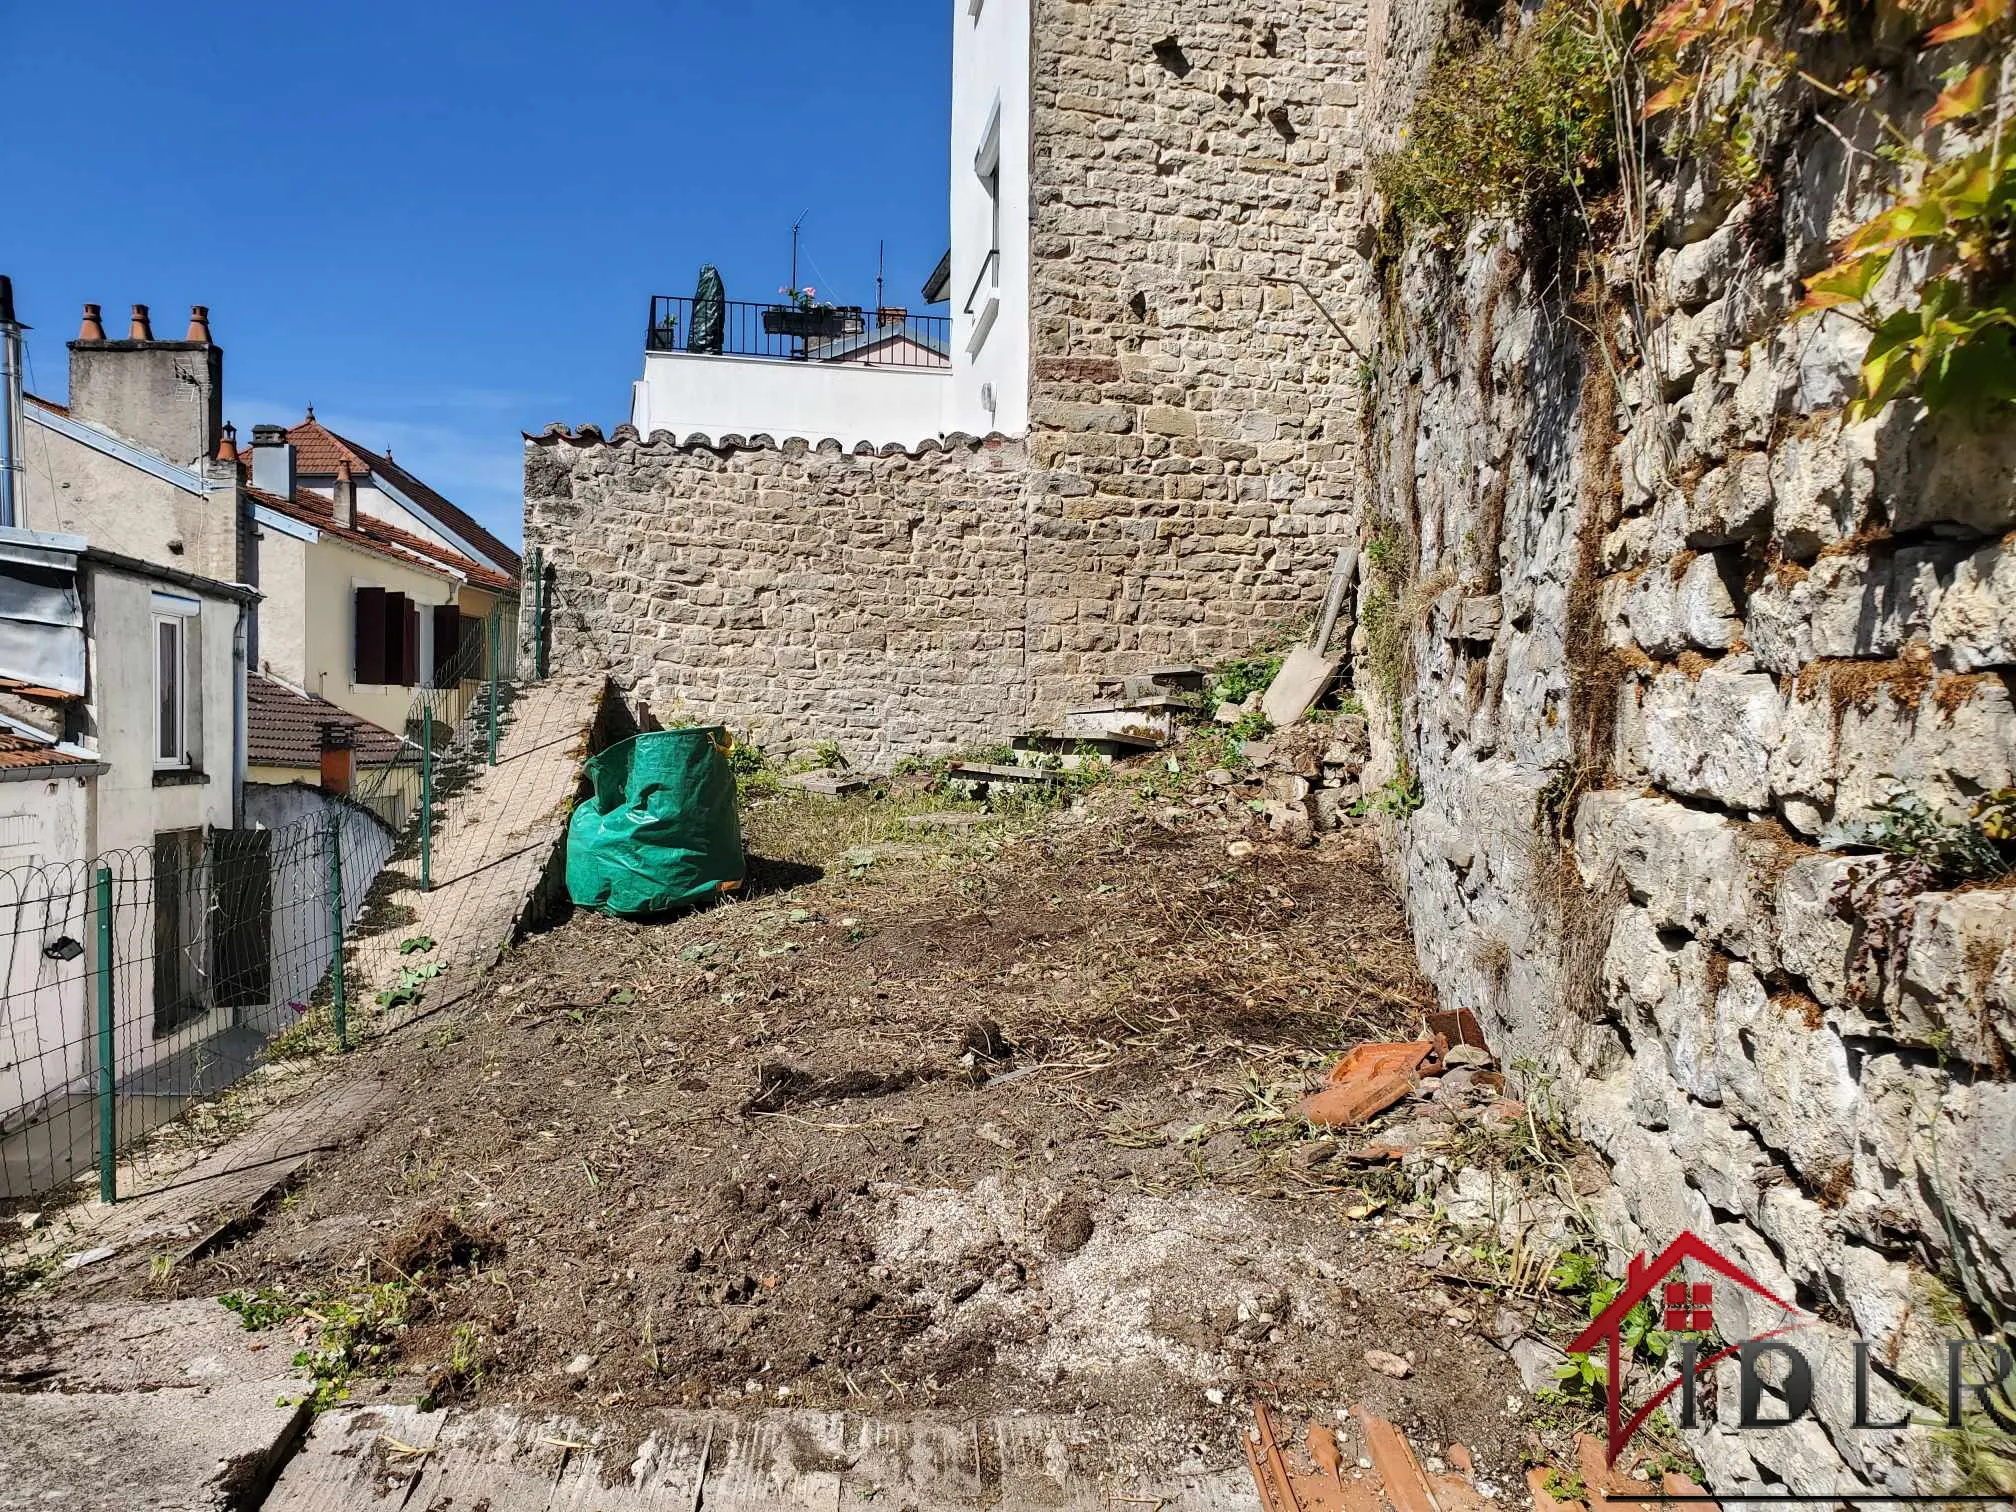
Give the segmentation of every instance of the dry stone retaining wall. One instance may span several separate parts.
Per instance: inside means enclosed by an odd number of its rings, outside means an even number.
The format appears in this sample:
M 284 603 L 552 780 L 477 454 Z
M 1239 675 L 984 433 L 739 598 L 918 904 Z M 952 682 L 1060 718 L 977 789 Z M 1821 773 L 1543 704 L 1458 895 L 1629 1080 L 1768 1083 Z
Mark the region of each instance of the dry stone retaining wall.
M 1399 718 L 1381 732 L 1384 771 L 1410 764 L 1425 801 L 1393 834 L 1423 965 L 1446 1003 L 1478 1011 L 1503 1057 L 1534 1063 L 1574 1122 L 1616 1165 L 1602 1224 L 1621 1257 L 1691 1228 L 1824 1320 L 1798 1338 L 1816 1366 L 1818 1421 L 1772 1433 L 1704 1432 L 1696 1444 L 1718 1491 L 1830 1491 L 1847 1476 L 1899 1490 L 1951 1486 L 1930 1435 L 1853 1430 L 1853 1339 L 1873 1340 L 1878 1421 L 1907 1393 L 1944 1403 L 1945 1339 L 2016 1317 L 2016 896 L 2005 889 L 1928 893 L 1908 903 L 1889 949 L 1837 897 L 1858 835 L 1897 784 L 1957 819 L 1983 790 L 2015 782 L 2016 436 L 1930 420 L 1903 403 L 1860 425 L 1843 421 L 1865 337 L 1840 316 L 1786 323 L 1801 277 L 1828 262 L 1830 244 L 1878 207 L 1866 172 L 1823 127 L 1794 136 L 1777 177 L 1778 203 L 1688 175 L 1658 187 L 1662 223 L 1644 352 L 1617 314 L 1639 290 L 1601 281 L 1569 307 L 1549 262 L 1511 226 L 1486 227 L 1451 253 L 1414 246 L 1397 265 L 1387 357 L 1368 434 L 1367 520 L 1388 522 L 1400 565 L 1375 588 L 1393 605 Z M 1390 16 L 1386 54 L 1419 77 L 1422 6 Z M 1717 1287 L 1717 1325 L 1732 1339 L 1762 1327 L 1731 1288 Z M 1623 333 L 1612 364 L 1588 344 L 1591 328 Z

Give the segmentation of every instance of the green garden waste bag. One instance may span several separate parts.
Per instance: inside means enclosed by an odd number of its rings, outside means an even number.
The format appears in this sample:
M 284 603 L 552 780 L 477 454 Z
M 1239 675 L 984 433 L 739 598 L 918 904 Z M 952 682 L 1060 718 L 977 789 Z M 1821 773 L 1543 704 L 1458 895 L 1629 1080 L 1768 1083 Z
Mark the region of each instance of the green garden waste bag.
M 585 769 L 594 793 L 576 807 L 570 819 L 566 866 L 567 889 L 574 904 L 628 917 L 657 914 L 739 888 L 746 877 L 735 780 L 728 761 L 733 738 L 719 726 L 644 733 L 591 757 Z

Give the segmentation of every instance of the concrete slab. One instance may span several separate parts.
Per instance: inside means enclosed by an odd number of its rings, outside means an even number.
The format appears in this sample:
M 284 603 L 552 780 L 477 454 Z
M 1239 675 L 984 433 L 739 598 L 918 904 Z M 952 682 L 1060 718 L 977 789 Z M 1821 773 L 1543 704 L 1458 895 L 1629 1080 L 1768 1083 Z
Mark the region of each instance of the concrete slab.
M 1328 686 L 1338 670 L 1341 658 L 1325 656 L 1310 646 L 1302 645 L 1291 649 L 1262 699 L 1261 711 L 1274 727 L 1286 727 L 1297 722 Z
M 11 1339 L 3 1382 L 16 1389 L 0 1391 L 0 1510 L 64 1508 L 66 1512 L 188 1512 L 257 1507 L 308 1422 L 306 1405 L 280 1405 L 305 1395 L 306 1383 L 292 1374 L 290 1343 L 244 1332 L 236 1316 L 211 1300 L 154 1304 L 83 1305 L 29 1319 Z
M 780 785 L 821 796 L 842 796 L 869 791 L 874 785 L 874 779 L 857 774 L 822 769 L 805 773 L 787 774 L 780 779 Z

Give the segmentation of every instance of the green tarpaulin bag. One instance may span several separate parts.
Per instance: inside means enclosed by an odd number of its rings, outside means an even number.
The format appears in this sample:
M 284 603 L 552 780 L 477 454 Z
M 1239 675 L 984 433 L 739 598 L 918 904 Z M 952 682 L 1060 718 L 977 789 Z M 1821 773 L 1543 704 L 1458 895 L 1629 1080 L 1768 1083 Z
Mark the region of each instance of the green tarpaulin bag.
M 585 765 L 594 793 L 577 806 L 570 819 L 565 879 L 573 903 L 623 916 L 654 915 L 741 887 L 746 873 L 737 806 L 736 782 L 727 759 L 733 740 L 720 726 L 645 733 L 604 750 Z

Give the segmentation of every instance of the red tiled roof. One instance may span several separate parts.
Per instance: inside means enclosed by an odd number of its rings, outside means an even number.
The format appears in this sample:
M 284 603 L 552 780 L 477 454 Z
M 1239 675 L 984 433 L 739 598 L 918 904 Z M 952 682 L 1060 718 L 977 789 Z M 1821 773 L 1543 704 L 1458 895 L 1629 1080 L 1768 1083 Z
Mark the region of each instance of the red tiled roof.
M 245 490 L 257 503 L 298 520 L 355 547 L 412 566 L 428 569 L 449 568 L 467 578 L 472 584 L 506 593 L 515 586 L 510 578 L 482 564 L 375 518 L 359 514 L 353 526 L 341 526 L 334 520 L 332 500 L 311 492 L 299 491 L 291 502 L 248 485 Z
M 92 758 L 56 750 L 50 745 L 23 734 L 0 727 L 0 769 L 38 768 L 96 764 Z
M 521 558 L 469 515 L 391 459 L 340 436 L 310 417 L 288 431 L 288 438 L 295 448 L 297 473 L 308 476 L 336 475 L 340 461 L 348 461 L 354 470 L 379 474 L 420 508 L 489 557 L 502 564 L 509 578 L 515 581 L 522 571 Z
M 24 393 L 23 398 L 27 402 L 56 414 L 66 416 L 70 413 L 67 406 L 46 399 L 31 393 Z
M 346 712 L 324 699 L 293 688 L 262 673 L 249 674 L 246 686 L 248 764 L 258 766 L 319 767 L 322 727 L 333 723 L 350 727 L 358 765 L 384 765 L 396 759 L 403 743 L 398 735 Z

